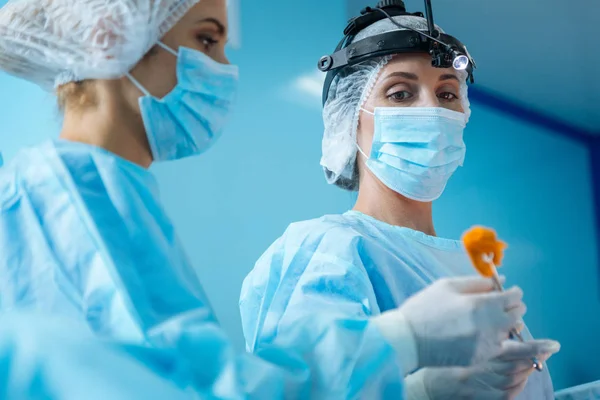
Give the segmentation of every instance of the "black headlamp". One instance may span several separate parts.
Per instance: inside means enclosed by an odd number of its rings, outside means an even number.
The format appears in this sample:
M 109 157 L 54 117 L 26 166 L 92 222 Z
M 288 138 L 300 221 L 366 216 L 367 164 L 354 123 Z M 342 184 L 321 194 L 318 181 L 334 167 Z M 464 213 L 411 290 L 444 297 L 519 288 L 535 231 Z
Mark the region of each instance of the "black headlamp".
M 361 11 L 361 15 L 350 20 L 344 31 L 344 37 L 337 47 L 332 55 L 324 56 L 319 60 L 318 67 L 322 72 L 327 72 L 323 90 L 323 105 L 327 100 L 330 87 L 334 79 L 342 69 L 371 59 L 389 55 L 420 52 L 429 53 L 432 57 L 432 66 L 439 68 L 453 68 L 457 70 L 465 70 L 468 74 L 468 79 L 473 83 L 473 71 L 476 66 L 464 45 L 454 37 L 441 33 L 435 29 L 431 6 L 431 0 L 425 0 L 425 4 L 428 27 L 427 31 L 418 30 L 403 26 L 395 21 L 392 17 L 403 16 L 424 17 L 422 12 L 408 13 L 402 0 L 381 0 L 375 8 L 368 7 Z M 354 43 L 351 42 L 359 32 L 371 25 L 386 18 L 403 30 L 393 31 L 369 37 Z

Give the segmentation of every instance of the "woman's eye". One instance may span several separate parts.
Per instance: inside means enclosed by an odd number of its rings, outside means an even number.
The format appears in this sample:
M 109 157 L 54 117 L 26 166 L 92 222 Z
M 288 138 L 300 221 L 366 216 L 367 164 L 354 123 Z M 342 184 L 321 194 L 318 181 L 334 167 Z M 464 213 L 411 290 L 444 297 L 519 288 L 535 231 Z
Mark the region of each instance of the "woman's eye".
M 445 101 L 451 101 L 458 100 L 458 95 L 457 97 L 454 93 L 448 92 L 443 92 L 438 95 L 438 99 L 439 98 Z
M 392 101 L 399 102 L 404 101 L 412 97 L 413 96 L 411 92 L 405 91 L 398 91 L 388 96 L 388 98 L 392 100 Z
M 204 46 L 204 50 L 207 52 L 211 50 L 215 45 L 219 43 L 219 41 L 215 39 L 208 35 L 197 35 L 197 40 Z

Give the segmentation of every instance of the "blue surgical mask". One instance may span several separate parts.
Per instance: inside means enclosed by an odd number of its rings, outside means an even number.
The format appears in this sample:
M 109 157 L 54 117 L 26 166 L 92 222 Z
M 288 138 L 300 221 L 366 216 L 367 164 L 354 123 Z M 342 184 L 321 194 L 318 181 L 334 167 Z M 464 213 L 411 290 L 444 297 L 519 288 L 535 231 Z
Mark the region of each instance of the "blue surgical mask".
M 237 89 L 238 77 L 238 70 L 236 66 L 218 63 L 199 51 L 184 47 L 179 47 L 179 53 L 159 42 L 160 46 L 177 57 L 177 84 L 171 92 L 161 99 L 152 96 L 130 73 L 126 76 L 146 95 L 139 99 L 140 109 L 154 161 L 175 160 L 203 153 L 213 145 L 220 136 L 229 116 Z
M 370 156 L 366 156 L 364 152 L 358 147 L 361 154 L 367 159 L 366 164 L 370 171 L 384 184 L 392 190 L 410 199 L 422 202 L 430 202 L 440 197 L 452 175 L 458 167 L 463 165 L 466 149 L 463 139 L 463 134 L 466 123 L 465 114 L 441 108 L 392 107 L 388 108 L 376 108 L 374 113 L 364 109 L 362 110 L 374 116 L 374 132 Z

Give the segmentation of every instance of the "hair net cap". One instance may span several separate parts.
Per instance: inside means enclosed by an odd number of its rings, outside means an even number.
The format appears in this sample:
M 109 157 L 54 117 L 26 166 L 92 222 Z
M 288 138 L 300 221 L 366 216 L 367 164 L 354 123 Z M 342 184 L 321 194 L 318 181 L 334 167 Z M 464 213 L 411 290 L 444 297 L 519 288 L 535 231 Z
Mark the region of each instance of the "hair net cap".
M 358 175 L 356 167 L 356 159 L 357 149 L 356 144 L 359 113 L 361 108 L 368 99 L 385 65 L 391 60 L 393 56 L 387 56 L 366 61 L 360 64 L 348 67 L 340 72 L 331 85 L 328 98 L 323 110 L 324 130 L 321 165 L 324 169 L 327 181 L 348 190 L 358 190 Z M 351 43 L 362 40 L 369 37 L 393 31 L 401 30 L 388 19 L 383 19 L 359 32 Z M 412 16 L 399 16 L 393 18 L 397 23 L 414 29 L 424 30 L 428 28 L 427 22 L 424 18 Z M 470 107 L 467 90 L 467 74 L 464 70 L 459 72 L 462 74 L 460 95 L 467 121 L 470 115 Z M 442 29 L 436 26 L 439 31 L 443 33 Z
M 89 79 L 114 79 L 122 77 L 136 65 L 156 42 L 170 30 L 199 0 L 10 0 L 0 11 L 0 69 L 18 77 L 28 80 L 48 90 L 66 82 Z

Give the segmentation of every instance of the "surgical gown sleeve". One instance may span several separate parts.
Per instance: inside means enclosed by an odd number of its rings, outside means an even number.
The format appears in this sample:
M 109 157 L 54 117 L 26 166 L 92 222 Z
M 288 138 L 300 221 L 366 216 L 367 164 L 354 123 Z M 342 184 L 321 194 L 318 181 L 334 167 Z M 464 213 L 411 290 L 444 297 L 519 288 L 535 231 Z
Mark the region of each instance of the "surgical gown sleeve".
M 315 385 L 331 387 L 331 398 L 353 398 L 357 393 L 363 398 L 398 398 L 402 396 L 402 368 L 397 355 L 375 327 L 370 317 L 379 313 L 374 291 L 357 251 L 357 238 L 352 231 L 332 226 L 316 231 L 300 223 L 292 225 L 281 239 L 275 242 L 259 260 L 251 274 L 245 279 L 240 300 L 240 307 L 244 332 L 248 350 L 260 354 L 271 347 L 287 348 L 296 353 L 304 354 L 309 361 Z
M 103 150 L 79 143 L 52 141 L 24 151 L 0 170 L 0 313 L 24 308 L 48 315 L 60 315 L 69 319 L 69 325 L 116 343 L 130 343 L 135 350 L 135 360 L 119 362 L 119 356 L 98 366 L 103 374 L 144 376 L 141 369 L 152 365 L 152 371 L 161 379 L 193 393 L 195 398 L 244 399 L 303 399 L 315 393 L 314 398 L 327 398 L 328 386 L 318 386 L 312 376 L 310 358 L 299 352 L 283 347 L 266 347 L 259 357 L 236 352 L 216 319 L 194 269 L 183 252 L 172 225 L 160 204 L 155 180 L 149 172 Z M 73 376 L 77 375 L 76 353 L 69 353 L 71 368 Z M 43 353 L 44 348 L 37 348 L 48 358 L 60 357 L 60 353 Z M 374 352 L 370 360 L 385 356 L 385 351 Z M 324 324 L 320 330 L 325 337 L 331 330 Z M 370 330 L 365 327 L 350 325 L 348 329 Z M 66 365 L 55 373 L 69 374 Z M 115 398 L 153 398 L 141 395 Z M 45 371 L 47 379 L 54 380 L 51 371 Z M 102 352 L 95 351 L 88 356 L 98 357 Z M 370 365 L 362 361 L 363 368 L 369 369 Z M 165 395 L 158 399 L 178 398 Z M 329 333 L 329 340 L 337 339 Z M 83 350 L 79 357 L 87 357 Z
M 147 399 L 192 400 L 191 393 L 160 373 L 161 365 L 167 365 L 177 359 L 168 351 L 144 348 L 100 341 L 94 338 L 78 324 L 73 325 L 72 320 L 35 313 L 14 311 L 0 314 L 0 398 L 14 400 L 116 400 Z
M 14 311 L 0 314 L 0 398 L 15 400 L 118 400 L 134 399 L 155 400 L 238 399 L 343 399 L 349 397 L 331 396 L 323 392 L 315 392 L 308 371 L 302 368 L 286 370 L 250 354 L 234 357 L 230 348 L 222 352 L 228 346 L 221 346 L 214 340 L 220 336 L 219 329 L 191 329 L 186 332 L 185 349 L 193 351 L 185 357 L 175 349 L 150 347 L 98 339 L 69 319 L 35 313 Z M 219 380 L 213 381 L 208 373 L 216 364 L 222 372 Z M 276 356 L 278 350 L 272 350 L 267 356 L 283 360 L 287 353 Z M 360 396 L 367 399 L 378 399 L 383 397 Z

